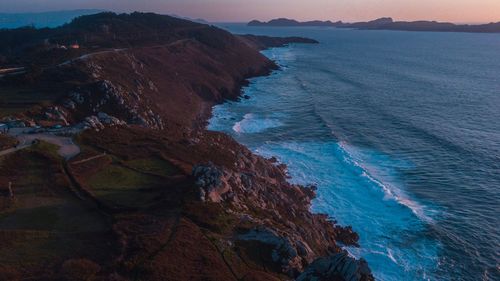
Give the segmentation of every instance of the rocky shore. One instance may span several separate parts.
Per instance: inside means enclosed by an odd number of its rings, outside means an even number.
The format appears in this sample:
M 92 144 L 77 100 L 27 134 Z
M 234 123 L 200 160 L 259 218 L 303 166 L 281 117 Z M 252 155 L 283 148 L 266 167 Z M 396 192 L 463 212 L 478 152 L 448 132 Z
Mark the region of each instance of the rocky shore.
M 289 183 L 285 165 L 256 155 L 225 134 L 204 130 L 213 106 L 229 99 L 238 99 L 248 78 L 268 74 L 278 67 L 258 51 L 264 48 L 282 46 L 292 43 L 318 43 L 313 40 L 301 38 L 276 38 L 252 36 L 236 36 L 215 27 L 152 14 L 119 15 L 105 13 L 80 18 L 58 30 L 42 30 L 39 39 L 49 35 L 49 42 L 74 41 L 84 42 L 89 46 L 106 46 L 106 50 L 83 50 L 89 53 L 62 65 L 68 54 L 57 57 L 52 50 L 32 47 L 10 59 L 19 61 L 49 52 L 58 63 L 58 67 L 43 66 L 41 71 L 7 79 L 4 83 L 14 85 L 23 81 L 30 81 L 32 87 L 59 93 L 50 105 L 37 106 L 21 114 L 17 118 L 40 124 L 82 125 L 87 130 L 75 137 L 82 150 L 81 154 L 67 162 L 54 156 L 39 146 L 21 155 L 15 154 L 3 160 L 0 175 L 0 186 L 7 182 L 30 185 L 19 181 L 31 171 L 15 169 L 21 160 L 33 156 L 40 164 L 37 168 L 57 177 L 43 177 L 52 181 L 31 188 L 44 187 L 44 194 L 52 194 L 77 212 L 92 213 L 92 223 L 83 223 L 71 233 L 51 228 L 47 230 L 67 243 L 55 253 L 36 245 L 17 223 L 8 227 L 24 234 L 17 237 L 7 235 L 5 226 L 0 219 L 0 233 L 7 238 L 1 244 L 13 242 L 34 244 L 34 250 L 55 258 L 35 260 L 27 264 L 15 249 L 4 253 L 9 261 L 0 267 L 0 278 L 7 276 L 13 281 L 37 274 L 44 280 L 186 280 L 374 280 L 366 262 L 349 257 L 339 244 L 357 246 L 358 237 L 350 227 L 340 226 L 325 215 L 311 213 L 309 209 L 316 189 Z M 15 204 L 8 203 L 1 210 L 6 217 L 16 214 Z M 59 214 L 57 227 L 68 218 L 66 214 Z M 99 227 L 85 228 L 101 220 Z

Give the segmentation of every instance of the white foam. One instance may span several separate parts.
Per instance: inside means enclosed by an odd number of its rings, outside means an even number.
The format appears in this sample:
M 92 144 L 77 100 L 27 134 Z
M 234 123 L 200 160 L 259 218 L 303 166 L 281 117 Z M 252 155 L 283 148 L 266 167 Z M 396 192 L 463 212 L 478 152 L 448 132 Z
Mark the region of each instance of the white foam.
M 387 248 L 387 255 L 389 258 L 390 259 L 396 264 L 398 264 L 398 263 L 394 257 L 392 253 L 392 250 L 389 248 Z
M 277 119 L 267 118 L 256 118 L 254 114 L 250 113 L 246 113 L 241 121 L 235 123 L 232 128 L 234 132 L 241 133 L 258 133 L 268 129 L 279 127 L 283 125 L 282 122 Z
M 349 145 L 344 141 L 340 141 L 339 146 L 346 155 L 345 160 L 351 163 L 360 169 L 361 169 L 361 176 L 365 177 L 383 190 L 386 199 L 390 199 L 394 200 L 400 204 L 407 207 L 420 219 L 426 222 L 431 223 L 433 222 L 432 218 L 427 215 L 424 207 L 417 202 L 409 198 L 402 190 L 387 182 L 382 182 L 382 180 L 378 179 L 373 175 L 376 173 L 369 171 L 371 170 L 367 164 L 362 164 L 360 159 L 354 154 L 355 148 Z

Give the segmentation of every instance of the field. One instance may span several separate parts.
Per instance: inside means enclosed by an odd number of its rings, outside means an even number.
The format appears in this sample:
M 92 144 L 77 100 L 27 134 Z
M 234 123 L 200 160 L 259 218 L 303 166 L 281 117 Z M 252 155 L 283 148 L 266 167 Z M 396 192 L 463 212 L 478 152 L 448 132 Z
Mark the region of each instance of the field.
M 33 272 L 43 272 L 45 266 L 61 263 L 66 259 L 76 255 L 81 256 L 102 257 L 101 251 L 109 246 L 104 243 L 109 231 L 109 222 L 88 202 L 77 198 L 72 192 L 61 165 L 61 159 L 54 155 L 55 147 L 48 144 L 42 143 L 31 148 L 4 157 L 0 163 L 0 186 L 2 195 L 0 209 L 0 264 L 5 267 L 13 267 L 18 271 L 29 270 Z M 8 182 L 12 182 L 13 198 L 8 198 L 5 191 Z
M 100 200 L 108 204 L 120 207 L 144 207 L 153 202 L 156 194 L 150 190 L 157 188 L 162 184 L 158 177 L 150 176 L 116 164 L 111 164 L 104 168 L 99 172 L 91 177 L 87 183 L 90 188 L 92 193 Z

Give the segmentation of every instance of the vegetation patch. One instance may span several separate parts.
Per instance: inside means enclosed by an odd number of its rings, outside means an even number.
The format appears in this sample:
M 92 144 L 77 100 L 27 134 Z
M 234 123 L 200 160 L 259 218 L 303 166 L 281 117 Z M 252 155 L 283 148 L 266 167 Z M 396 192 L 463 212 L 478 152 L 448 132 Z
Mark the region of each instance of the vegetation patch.
M 141 173 L 117 164 L 109 164 L 100 171 L 90 177 L 87 183 L 92 190 L 92 193 L 99 199 L 111 204 L 114 205 L 129 207 L 147 207 L 159 194 L 154 190 L 160 187 L 162 183 L 158 177 L 153 176 Z
M 197 224 L 214 232 L 222 234 L 230 231 L 237 221 L 234 215 L 227 213 L 221 205 L 216 203 L 192 202 L 187 202 L 183 209 L 183 214 Z
M 159 180 L 152 176 L 146 175 L 116 164 L 112 164 L 103 168 L 102 170 L 90 177 L 88 183 L 93 189 L 100 190 L 135 190 L 152 188 L 159 185 Z
M 95 209 L 86 202 L 76 198 L 69 188 L 69 183 L 64 174 L 61 165 L 61 160 L 57 155 L 57 146 L 42 142 L 28 149 L 16 152 L 5 157 L 0 165 L 0 187 L 2 191 L 0 195 L 2 201 L 9 202 L 8 207 L 0 209 L 0 264 L 10 266 L 20 271 L 33 270 L 62 262 L 64 258 L 73 255 L 90 256 L 99 256 L 101 250 L 108 247 L 102 240 L 108 239 L 107 234 L 110 229 L 109 222 Z M 4 190 L 10 181 L 13 194 L 12 198 Z
M 139 190 L 98 190 L 93 193 L 97 198 L 107 203 L 121 207 L 138 208 L 144 208 L 152 205 L 158 195 L 157 193 L 151 191 Z
M 59 146 L 44 141 L 40 141 L 28 148 L 28 151 L 34 152 L 38 152 L 46 156 L 50 156 L 54 159 L 62 160 L 58 153 L 59 147 Z
M 136 170 L 147 173 L 166 177 L 178 174 L 179 170 L 173 165 L 167 161 L 159 158 L 153 157 L 149 157 L 151 158 L 146 158 L 130 160 L 125 162 L 125 166 L 126 165 Z

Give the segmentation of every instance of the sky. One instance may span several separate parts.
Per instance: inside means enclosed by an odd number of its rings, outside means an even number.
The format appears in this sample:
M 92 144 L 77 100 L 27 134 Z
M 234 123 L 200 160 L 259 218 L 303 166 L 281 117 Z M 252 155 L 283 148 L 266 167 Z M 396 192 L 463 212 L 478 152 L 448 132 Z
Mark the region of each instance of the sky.
M 244 22 L 254 19 L 267 20 L 279 17 L 286 17 L 301 20 L 341 20 L 349 22 L 369 20 L 389 16 L 397 20 L 434 20 L 461 23 L 471 23 L 500 22 L 500 0 L 0 0 L 0 13 L 27 12 L 33 12 L 90 8 L 104 9 L 118 12 L 147 11 L 165 14 L 174 14 L 194 18 L 202 18 L 214 22 Z

